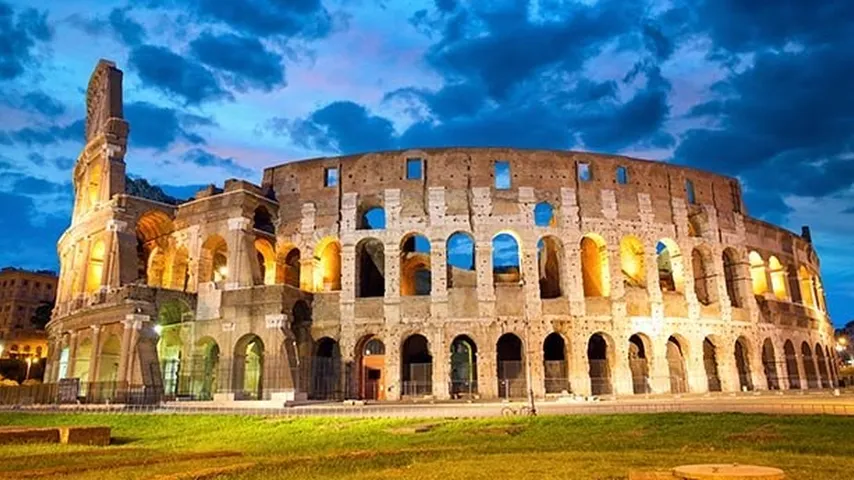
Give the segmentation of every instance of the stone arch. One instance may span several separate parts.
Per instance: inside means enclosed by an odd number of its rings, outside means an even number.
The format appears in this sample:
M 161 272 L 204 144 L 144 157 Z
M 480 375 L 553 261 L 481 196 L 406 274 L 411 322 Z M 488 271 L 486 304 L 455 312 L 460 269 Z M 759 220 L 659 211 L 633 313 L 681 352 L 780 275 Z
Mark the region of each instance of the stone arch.
M 356 356 L 359 367 L 359 394 L 360 398 L 371 400 L 381 400 L 385 399 L 385 346 L 381 339 L 374 335 L 367 335 L 361 339 L 357 346 Z
M 159 338 L 156 346 L 157 350 L 157 357 L 160 362 L 160 369 L 162 376 L 162 382 L 164 389 L 164 394 L 168 397 L 176 397 L 184 386 L 182 380 L 184 364 L 183 366 L 184 341 L 181 337 L 180 320 L 176 322 L 162 323 L 158 322 Z M 162 307 L 160 313 L 165 311 Z
M 801 300 L 803 305 L 808 307 L 817 308 L 816 298 L 814 292 L 813 278 L 811 272 L 802 264 L 798 269 L 798 278 L 800 289 Z
M 383 297 L 385 294 L 385 267 L 384 246 L 382 242 L 373 238 L 367 238 L 360 241 L 356 246 L 356 263 L 355 276 L 356 296 L 360 298 L 377 297 Z
M 296 288 L 300 288 L 301 284 L 301 253 L 299 248 L 292 244 L 287 246 L 282 250 L 281 259 L 282 273 L 280 276 L 281 283 Z
M 211 400 L 217 391 L 220 365 L 220 348 L 216 341 L 210 336 L 201 337 L 196 343 L 195 350 L 195 356 L 193 359 L 193 375 L 192 394 L 195 399 L 204 400 Z
M 86 277 L 86 293 L 93 293 L 98 291 L 101 287 L 103 279 L 104 270 L 106 255 L 104 240 L 96 240 L 91 246 L 89 254 Z
M 742 290 L 742 284 L 739 272 L 741 255 L 734 248 L 726 248 L 722 253 L 724 279 L 728 296 L 732 307 L 741 308 L 745 307 L 745 301 Z
M 568 375 L 567 349 L 565 340 L 562 335 L 557 332 L 551 332 L 544 340 L 543 345 L 544 379 L 545 393 L 559 393 L 570 390 Z
M 776 299 L 781 300 L 786 300 L 788 297 L 787 286 L 788 282 L 787 277 L 787 271 L 776 256 L 770 256 L 768 263 L 771 280 L 771 289 Z
M 679 335 L 672 335 L 667 339 L 666 350 L 666 355 L 669 371 L 671 393 L 679 394 L 688 392 L 686 361 L 685 361 L 687 345 L 687 341 Z
M 804 372 L 808 388 L 819 388 L 820 386 L 812 351 L 810 346 L 806 341 L 802 342 L 801 353 Z
M 628 361 L 632 377 L 633 394 L 643 394 L 650 393 L 650 376 L 649 372 L 650 368 L 649 356 L 651 352 L 651 343 L 648 337 L 644 334 L 636 333 L 629 338 L 628 353 Z
M 118 381 L 118 372 L 121 353 L 121 346 L 119 337 L 114 334 L 110 334 L 104 341 L 100 349 L 100 354 L 98 360 L 98 366 L 97 370 L 98 376 L 97 381 L 104 383 L 112 383 Z
M 715 342 L 711 336 L 707 336 L 703 341 L 703 362 L 707 380 L 707 389 L 711 392 L 718 392 L 723 391 L 719 374 L 718 353 L 718 349 Z
M 587 297 L 608 297 L 610 292 L 610 279 L 608 261 L 608 251 L 604 240 L 600 235 L 589 233 L 582 237 L 580 244 L 581 250 L 581 263 L 584 295 Z
M 467 232 L 458 231 L 450 235 L 446 242 L 447 268 L 447 288 L 470 287 L 476 287 L 477 283 L 475 260 L 475 245 L 473 237 Z
M 167 250 L 169 237 L 174 230 L 174 226 L 172 220 L 166 213 L 156 210 L 149 210 L 140 216 L 135 227 L 137 242 L 138 278 L 148 282 L 149 278 L 148 270 L 151 255 L 155 248 L 159 246 L 163 251 Z M 159 274 L 155 274 L 155 278 L 160 277 L 156 286 L 162 285 L 162 269 Z
M 741 336 L 736 339 L 734 346 L 734 359 L 738 375 L 740 390 L 745 391 L 753 390 L 754 386 L 752 378 L 750 361 L 751 355 L 750 344 L 744 336 Z
M 646 289 L 646 278 L 645 255 L 643 244 L 640 239 L 633 235 L 626 235 L 620 241 L 620 256 L 621 268 L 624 284 L 628 287 L 632 287 Z
M 455 337 L 451 343 L 450 358 L 451 369 L 450 367 L 451 393 L 452 398 L 471 397 L 478 393 L 477 374 L 477 344 L 468 336 L 463 334 Z
M 262 400 L 264 393 L 264 373 L 265 349 L 264 344 L 260 337 L 252 332 L 242 336 L 236 343 L 234 348 L 232 374 L 232 389 L 235 395 L 235 399 L 254 400 Z
M 762 352 L 762 358 L 763 370 L 766 380 L 767 385 L 769 390 L 779 390 L 781 389 L 778 372 L 775 349 L 772 340 L 767 337 L 763 343 Z
M 591 388 L 592 395 L 605 395 L 613 393 L 612 378 L 613 348 L 613 342 L 609 336 L 601 331 L 592 335 L 587 342 L 587 349 L 588 371 Z
M 671 239 L 663 238 L 658 241 L 656 247 L 657 264 L 658 268 L 660 288 L 662 292 L 684 292 L 684 271 L 682 263 L 682 256 L 677 243 Z
M 832 384 L 830 375 L 828 371 L 827 364 L 825 358 L 824 352 L 820 344 L 816 343 L 815 348 L 815 359 L 818 367 L 819 379 L 820 383 L 823 388 L 830 388 Z
M 158 246 L 154 246 L 148 256 L 146 268 L 146 282 L 148 286 L 157 287 L 164 285 L 165 275 L 167 267 L 166 260 L 166 253 L 162 247 Z
M 178 246 L 174 251 L 169 262 L 167 272 L 167 278 L 164 279 L 164 284 L 167 288 L 175 290 L 186 291 L 188 287 L 189 279 L 189 256 L 187 248 L 183 246 Z
M 333 237 L 327 237 L 317 244 L 315 251 L 315 256 L 318 260 L 318 268 L 314 273 L 315 291 L 337 291 L 341 290 L 341 246 L 339 241 Z
M 430 352 L 429 343 L 426 337 L 420 334 L 412 334 L 405 339 L 401 346 L 401 395 L 419 397 L 432 395 L 432 356 Z
M 534 222 L 536 226 L 543 227 L 552 227 L 556 226 L 556 217 L 554 213 L 554 207 L 549 203 L 544 201 L 536 204 L 534 208 Z
M 85 338 L 77 346 L 73 371 L 74 378 L 79 378 L 83 388 L 82 384 L 88 382 L 89 371 L 91 367 L 92 353 L 93 349 L 92 340 L 89 338 Z M 80 392 L 84 394 L 86 392 Z
M 750 268 L 752 290 L 754 295 L 764 295 L 768 290 L 766 266 L 765 261 L 759 253 L 755 251 L 750 251 L 748 257 Z
M 212 234 L 203 242 L 199 260 L 199 280 L 206 282 L 223 282 L 229 277 L 228 264 L 228 246 L 226 240 L 221 236 L 217 234 Z
M 341 360 L 340 348 L 337 341 L 329 337 L 322 337 L 315 344 L 314 356 L 311 363 L 312 369 L 311 396 L 315 399 L 328 400 L 340 397 Z
M 517 283 L 521 281 L 521 271 L 520 252 L 521 244 L 516 234 L 509 232 L 502 232 L 495 235 L 492 240 L 493 280 L 495 284 Z
M 698 302 L 704 305 L 709 305 L 717 301 L 717 295 L 713 284 L 714 274 L 711 265 L 711 254 L 708 248 L 704 246 L 697 246 L 692 251 L 691 256 L 694 281 L 694 291 Z
M 526 389 L 525 366 L 523 359 L 524 353 L 524 348 L 522 340 L 513 333 L 504 333 L 498 340 L 496 344 L 496 359 L 498 386 L 498 392 L 500 397 L 505 398 L 524 397 Z
M 371 230 L 386 229 L 386 212 L 381 206 L 375 206 L 374 207 L 368 208 L 360 215 L 359 224 L 359 229 L 364 230 Z
M 256 257 L 259 269 L 259 276 L 255 280 L 255 285 L 272 285 L 276 283 L 277 272 L 277 268 L 276 254 L 272 243 L 266 238 L 258 237 L 254 242 Z
M 399 272 L 401 296 L 429 296 L 432 288 L 431 257 L 431 248 L 429 240 L 423 235 L 412 233 L 403 237 L 400 246 L 400 268 Z
M 797 354 L 796 350 L 792 341 L 787 339 L 784 345 L 784 351 L 786 370 L 789 388 L 793 390 L 801 389 L 801 382 Z
M 561 276 L 564 253 L 562 244 L 558 238 L 554 236 L 544 236 L 538 242 L 538 264 L 539 276 L 540 298 L 547 299 L 562 297 Z
M 270 234 L 275 234 L 275 227 L 272 215 L 267 207 L 263 205 L 259 205 L 253 212 L 253 229 Z

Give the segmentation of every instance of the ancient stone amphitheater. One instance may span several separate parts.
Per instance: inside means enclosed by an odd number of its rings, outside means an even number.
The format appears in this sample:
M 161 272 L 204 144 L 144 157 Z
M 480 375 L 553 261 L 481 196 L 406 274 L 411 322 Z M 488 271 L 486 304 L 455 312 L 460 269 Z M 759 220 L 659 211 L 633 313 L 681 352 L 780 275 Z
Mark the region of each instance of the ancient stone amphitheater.
M 491 148 L 418 149 L 289 162 L 265 169 L 261 185 L 230 179 L 221 190 L 212 186 L 180 203 L 126 178 L 124 158 L 129 128 L 122 115 L 121 71 L 108 61 L 98 63 L 88 90 L 87 144 L 73 170 L 76 199 L 72 223 L 58 243 L 62 274 L 50 334 L 49 382 L 79 378 L 77 396 L 91 402 L 128 400 L 137 395 L 216 401 L 310 399 L 484 398 L 559 395 L 565 392 L 601 395 L 824 388 L 836 381 L 836 364 L 817 260 L 807 228 L 800 235 L 747 216 L 737 180 L 676 165 L 592 153 Z

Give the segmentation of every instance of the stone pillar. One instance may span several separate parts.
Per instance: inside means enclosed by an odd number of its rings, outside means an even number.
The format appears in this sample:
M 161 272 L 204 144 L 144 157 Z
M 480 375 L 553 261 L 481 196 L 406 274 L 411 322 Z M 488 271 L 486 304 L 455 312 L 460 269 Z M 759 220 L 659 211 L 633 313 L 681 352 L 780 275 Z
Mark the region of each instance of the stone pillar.
M 475 250 L 477 281 L 477 291 L 479 303 L 479 314 L 481 317 L 490 318 L 494 316 L 494 310 L 495 294 L 493 276 L 492 249 L 491 239 L 476 240 Z
M 716 343 L 716 357 L 718 365 L 718 372 L 721 384 L 721 390 L 724 392 L 736 392 L 740 391 L 740 384 L 738 371 L 734 356 L 734 342 L 723 341 L 722 339 Z
M 127 223 L 119 220 L 112 219 L 107 222 L 107 233 L 105 237 L 105 251 L 104 274 L 102 280 L 102 286 L 119 287 L 121 283 L 119 268 L 120 266 L 120 256 L 119 249 L 120 243 L 118 238 L 119 232 L 124 232 L 127 228 Z
M 69 334 L 69 354 L 66 378 L 75 378 L 75 366 L 77 353 L 78 343 L 78 331 L 70 331 Z
M 450 345 L 445 344 L 443 328 L 440 327 L 435 329 L 430 337 L 430 352 L 432 356 L 432 393 L 433 397 L 440 400 L 449 399 L 450 397 L 449 385 L 450 381 Z
M 653 393 L 670 393 L 670 369 L 666 354 L 667 348 L 667 338 L 662 339 L 650 338 L 652 354 L 648 361 L 650 372 L 650 386 Z M 648 357 L 651 355 L 647 352 Z
M 705 369 L 703 353 L 703 338 L 701 337 L 692 343 L 687 355 L 685 356 L 687 381 L 688 385 L 688 391 L 692 393 L 699 393 L 708 392 L 708 377 Z
M 573 392 L 580 395 L 591 395 L 591 384 L 589 376 L 589 367 L 587 353 L 588 336 L 573 330 L 571 337 L 567 340 L 571 343 L 569 369 L 570 383 Z
M 123 322 L 124 328 L 121 343 L 121 353 L 119 361 L 119 369 L 117 375 L 118 382 L 122 387 L 126 387 L 132 380 L 134 356 L 139 335 L 139 331 L 143 325 L 150 317 L 146 315 L 132 314 L 128 314 Z
M 477 358 L 478 392 L 481 397 L 489 399 L 498 397 L 497 374 L 497 363 L 496 338 L 490 334 L 483 337 L 484 344 L 478 344 Z
M 563 262 L 566 266 L 563 273 L 566 277 L 567 292 L 570 304 L 570 313 L 574 316 L 584 316 L 586 313 L 586 306 L 583 285 L 583 276 L 581 264 L 581 249 L 579 241 L 575 241 L 564 245 L 565 253 L 565 261 Z
M 631 395 L 634 393 L 632 373 L 628 362 L 628 339 L 620 337 L 614 338 L 615 345 L 609 345 L 609 356 L 608 360 L 612 366 L 612 378 L 613 390 L 616 395 Z M 613 353 L 614 358 L 609 358 Z
M 401 339 L 397 333 L 386 336 L 385 370 L 382 375 L 385 375 L 385 396 L 386 400 L 395 401 L 401 398 L 402 385 L 401 378 Z
M 384 306 L 384 315 L 386 324 L 393 325 L 400 321 L 400 246 L 397 240 L 384 244 L 385 285 Z
M 89 373 L 87 381 L 91 383 L 97 382 L 99 373 L 100 365 L 101 349 L 100 332 L 102 327 L 99 325 L 91 325 L 92 333 L 92 351 L 90 359 Z
M 762 344 L 758 345 L 754 345 L 750 350 L 749 359 L 751 380 L 754 390 L 769 390 L 768 380 L 764 370 L 764 366 L 762 358 Z
M 530 364 L 525 366 L 526 370 L 526 377 L 531 381 L 530 386 L 536 398 L 545 398 L 544 358 L 544 354 L 542 346 L 543 339 L 528 327 L 526 334 L 527 337 L 525 342 L 526 356 Z M 530 367 L 530 372 L 527 371 Z
M 250 219 L 243 217 L 228 218 L 229 239 L 228 244 L 228 278 L 224 288 L 227 290 L 243 287 L 252 286 L 253 282 L 251 265 L 247 262 L 251 252 L 248 248 L 247 230 L 250 226 Z

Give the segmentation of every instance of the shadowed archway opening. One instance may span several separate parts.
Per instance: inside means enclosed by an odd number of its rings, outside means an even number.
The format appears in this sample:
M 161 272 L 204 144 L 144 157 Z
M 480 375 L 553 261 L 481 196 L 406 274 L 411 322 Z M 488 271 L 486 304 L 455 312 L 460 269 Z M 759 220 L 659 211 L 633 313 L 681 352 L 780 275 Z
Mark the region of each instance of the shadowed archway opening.
M 819 344 L 815 344 L 815 359 L 818 366 L 818 369 L 821 386 L 824 388 L 831 388 L 831 380 L 828 371 L 823 350 Z
M 415 334 L 408 337 L 403 343 L 401 349 L 401 382 L 402 387 L 401 394 L 405 396 L 421 397 L 432 394 L 432 360 L 427 339 L 423 335 Z
M 367 336 L 361 341 L 357 351 L 359 370 L 360 397 L 369 400 L 381 400 L 385 399 L 385 345 L 380 339 L 374 336 Z
M 607 341 L 602 334 L 597 333 L 591 336 L 588 342 L 587 348 L 588 370 L 591 387 L 591 393 L 594 395 L 606 395 L 614 393 L 611 381 L 611 371 L 609 346 Z
M 570 390 L 568 375 L 568 369 L 566 347 L 564 339 L 559 333 L 553 332 L 546 337 L 543 344 L 544 372 L 545 393 L 559 393 Z
M 674 336 L 669 336 L 666 347 L 666 355 L 668 364 L 670 379 L 670 392 L 676 394 L 686 393 L 688 390 L 685 357 L 683 349 L 683 343 Z
M 385 295 L 385 265 L 384 246 L 379 240 L 370 238 L 359 242 L 356 247 L 356 296 L 359 298 L 382 297 Z
M 703 362 L 707 380 L 707 387 L 709 392 L 718 392 L 722 390 L 718 369 L 717 348 L 710 338 L 706 337 L 703 342 Z
M 429 296 L 432 288 L 431 257 L 431 249 L 429 240 L 424 235 L 412 234 L 407 236 L 401 241 L 400 252 L 400 271 L 400 296 Z
M 450 357 L 451 367 L 450 373 L 451 379 L 451 392 L 452 398 L 457 398 L 470 397 L 477 394 L 477 347 L 474 341 L 469 337 L 465 335 L 459 335 L 452 341 Z
M 558 298 L 562 296 L 561 281 L 561 277 L 563 250 L 561 243 L 556 237 L 550 236 L 545 236 L 538 241 L 538 266 L 539 276 L 540 298 L 547 299 Z
M 769 390 L 780 390 L 780 384 L 777 370 L 775 350 L 770 337 L 763 342 L 762 357 L 763 369 L 767 384 Z
M 497 356 L 498 393 L 501 398 L 518 398 L 525 396 L 525 372 L 523 360 L 523 345 L 521 339 L 513 333 L 506 333 L 499 338 L 496 346 Z
M 796 390 L 801 389 L 801 385 L 800 374 L 796 350 L 792 341 L 791 340 L 787 340 L 784 345 L 784 352 L 787 376 L 789 388 L 791 390 Z
M 335 399 L 340 397 L 340 388 L 341 356 L 338 342 L 328 337 L 322 337 L 316 344 L 314 357 L 311 364 L 312 369 L 311 392 L 312 399 L 328 400 Z
M 649 381 L 648 340 L 639 334 L 634 334 L 629 338 L 628 359 L 630 369 L 632 376 L 633 394 L 645 394 L 651 392 Z
M 802 351 L 802 358 L 803 366 L 808 388 L 814 389 L 820 387 L 819 381 L 816 369 L 816 366 L 811 348 L 807 342 L 803 342 L 801 347 Z

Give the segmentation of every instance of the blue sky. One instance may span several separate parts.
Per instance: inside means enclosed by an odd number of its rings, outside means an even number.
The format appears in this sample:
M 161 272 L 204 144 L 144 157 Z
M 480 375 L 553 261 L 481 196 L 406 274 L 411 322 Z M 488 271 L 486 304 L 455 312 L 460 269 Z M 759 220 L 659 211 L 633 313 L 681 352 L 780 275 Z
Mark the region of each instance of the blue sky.
M 245 0 L 146 0 L 138 2 L 0 0 L 0 223 L 0 265 L 56 269 L 55 242 L 68 223 L 71 204 L 70 171 L 82 145 L 85 86 L 99 57 L 114 60 L 125 72 L 125 111 L 131 127 L 128 172 L 165 186 L 171 193 L 189 197 L 196 186 L 237 176 L 259 181 L 263 167 L 305 157 L 380 149 L 446 145 L 539 147 L 614 152 L 690 165 L 740 178 L 750 214 L 797 231 L 809 223 L 820 257 L 834 323 L 842 324 L 854 317 L 854 271 L 850 267 L 850 237 L 854 232 L 854 88 L 854 1 L 756 0 L 501 0 L 460 2 L 456 0 Z

